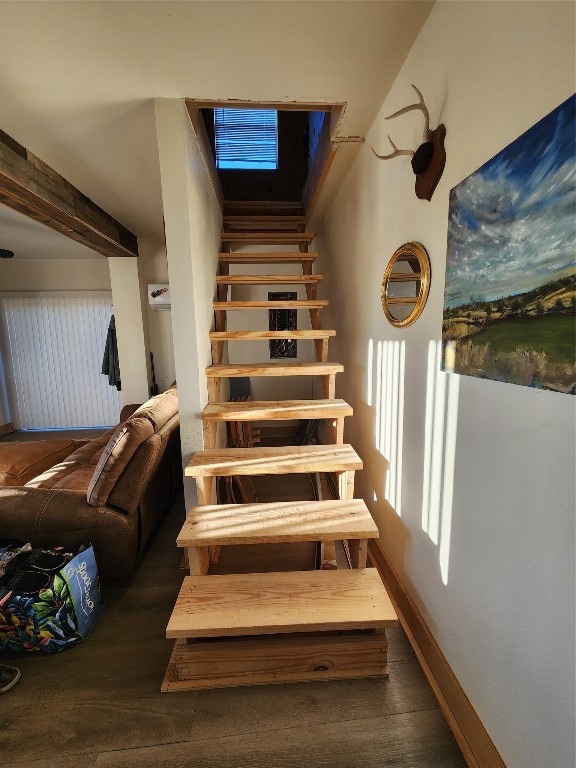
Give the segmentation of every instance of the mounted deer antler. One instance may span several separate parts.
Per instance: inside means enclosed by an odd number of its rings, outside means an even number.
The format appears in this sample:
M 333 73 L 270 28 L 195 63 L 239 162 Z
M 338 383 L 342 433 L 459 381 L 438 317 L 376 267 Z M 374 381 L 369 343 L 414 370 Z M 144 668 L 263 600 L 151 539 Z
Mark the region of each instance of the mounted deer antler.
M 415 190 L 418 198 L 430 200 L 444 170 L 446 156 L 444 146 L 444 140 L 446 133 L 445 125 L 441 124 L 435 130 L 430 130 L 429 123 L 429 113 L 424 101 L 422 94 L 416 86 L 412 84 L 412 88 L 416 91 L 420 102 L 404 107 L 384 119 L 391 119 L 415 110 L 420 110 L 424 113 L 425 123 L 423 137 L 424 141 L 415 151 L 404 149 L 398 149 L 390 137 L 388 138 L 394 150 L 390 155 L 380 155 L 372 148 L 373 153 L 380 159 L 386 160 L 402 155 L 412 156 L 411 165 L 416 177 Z

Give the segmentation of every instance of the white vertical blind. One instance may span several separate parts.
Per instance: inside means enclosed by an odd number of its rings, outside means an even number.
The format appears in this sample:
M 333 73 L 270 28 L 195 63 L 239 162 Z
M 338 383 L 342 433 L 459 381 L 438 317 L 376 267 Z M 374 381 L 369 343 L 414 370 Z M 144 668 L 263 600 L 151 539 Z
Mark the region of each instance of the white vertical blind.
M 278 143 L 277 110 L 242 109 L 234 108 L 215 108 L 214 113 L 216 164 L 219 169 L 277 170 L 278 165 Z
M 112 425 L 117 422 L 120 409 L 119 391 L 108 385 L 107 377 L 100 373 L 108 325 L 112 312 L 110 299 L 89 297 L 71 298 L 7 298 L 0 300 L 2 331 L 5 346 L 4 355 L 13 424 L 18 429 L 86 428 Z

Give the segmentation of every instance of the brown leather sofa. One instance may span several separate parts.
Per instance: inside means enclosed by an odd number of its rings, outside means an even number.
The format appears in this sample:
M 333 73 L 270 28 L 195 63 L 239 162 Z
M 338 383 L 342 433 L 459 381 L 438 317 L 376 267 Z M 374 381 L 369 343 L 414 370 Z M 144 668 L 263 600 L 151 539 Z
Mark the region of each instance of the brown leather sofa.
M 93 543 L 100 575 L 104 579 L 121 577 L 129 573 L 158 522 L 182 490 L 182 471 L 177 390 L 173 387 L 138 407 L 128 406 L 122 411 L 120 424 L 100 437 L 89 441 L 46 441 L 44 453 L 37 443 L 4 444 L 20 446 L 21 460 L 0 468 L 0 536 L 29 541 L 35 546 L 74 546 Z M 26 446 L 35 454 L 26 456 Z

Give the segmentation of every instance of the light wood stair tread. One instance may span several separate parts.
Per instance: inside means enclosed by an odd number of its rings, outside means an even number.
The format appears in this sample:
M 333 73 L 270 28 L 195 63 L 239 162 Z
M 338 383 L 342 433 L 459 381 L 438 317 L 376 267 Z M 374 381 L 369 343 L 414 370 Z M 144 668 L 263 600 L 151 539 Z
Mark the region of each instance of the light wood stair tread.
M 268 214 L 245 213 L 239 214 L 238 213 L 232 214 L 226 213 L 223 217 L 223 222 L 228 223 L 237 221 L 242 222 L 256 222 L 260 221 L 267 222 L 277 222 L 281 223 L 288 222 L 292 222 L 305 223 L 306 219 L 304 215 L 284 214 L 286 213 Z
M 362 499 L 342 500 L 240 504 L 226 504 L 194 507 L 190 511 L 177 539 L 179 547 L 292 542 L 305 541 L 330 541 L 344 539 L 365 539 L 378 537 L 378 529 Z
M 302 232 L 298 233 L 292 232 L 282 232 L 262 231 L 260 232 L 223 232 L 221 235 L 221 242 L 226 243 L 280 244 L 293 244 L 297 245 L 302 244 L 309 244 L 315 239 L 315 233 L 309 232 Z
M 283 446 L 261 446 L 250 448 L 217 448 L 200 451 L 193 454 L 185 469 L 185 476 L 198 477 L 202 476 L 267 475 L 318 472 L 340 472 L 361 470 L 363 465 L 361 460 L 350 444 L 336 445 L 325 445 Z
M 287 201 L 229 200 L 224 202 L 224 211 L 225 215 L 248 215 L 280 215 L 284 214 L 297 215 L 303 215 L 303 207 L 301 202 Z
M 219 261 L 222 263 L 263 264 L 270 263 L 281 264 L 313 262 L 317 259 L 317 252 L 300 252 L 292 251 L 290 252 L 268 252 L 254 253 L 246 252 L 224 253 L 219 253 Z
M 256 285 L 260 284 L 264 285 L 273 284 L 312 284 L 321 282 L 324 278 L 323 276 L 318 274 L 310 275 L 300 275 L 296 274 L 288 275 L 254 275 L 245 274 L 241 275 L 218 275 L 215 282 L 219 285 Z
M 342 364 L 329 362 L 325 363 L 316 362 L 314 363 L 281 363 L 229 364 L 213 365 L 206 368 L 206 377 L 211 378 L 227 378 L 253 376 L 299 376 L 322 375 L 330 375 L 343 372 L 344 368 Z
M 328 300 L 302 300 L 270 301 L 266 300 L 258 301 L 214 301 L 213 306 L 215 310 L 225 311 L 236 310 L 263 309 L 320 309 L 329 305 Z
M 223 227 L 226 232 L 235 231 L 261 231 L 265 230 L 284 231 L 288 231 L 301 230 L 305 228 L 306 220 L 304 216 L 300 215 L 284 214 L 280 213 L 276 215 L 266 214 L 228 214 L 223 217 Z
M 321 330 L 303 330 L 281 331 L 272 331 L 268 330 L 254 331 L 239 330 L 235 331 L 210 331 L 210 339 L 214 341 L 239 340 L 276 339 L 322 339 L 336 336 L 335 330 Z
M 352 407 L 342 399 L 319 399 L 315 400 L 254 401 L 209 403 L 203 410 L 201 416 L 203 420 L 228 421 L 311 419 L 336 418 L 351 416 L 353 412 Z
M 396 613 L 375 568 L 344 570 L 221 575 L 185 577 L 166 631 L 167 638 L 220 637 L 317 631 L 381 629 L 398 624 Z

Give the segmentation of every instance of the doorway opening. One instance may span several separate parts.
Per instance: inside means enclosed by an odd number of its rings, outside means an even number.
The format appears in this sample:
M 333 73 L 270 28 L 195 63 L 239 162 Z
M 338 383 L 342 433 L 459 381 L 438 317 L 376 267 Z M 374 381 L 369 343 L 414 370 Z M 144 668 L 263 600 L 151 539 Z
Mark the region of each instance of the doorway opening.
M 251 102 L 186 100 L 186 105 L 197 134 L 213 179 L 225 201 L 294 203 L 301 206 L 303 214 L 309 218 L 338 147 L 337 130 L 345 105 L 337 104 L 282 102 L 258 103 Z M 254 135 L 266 136 L 266 167 L 257 164 L 262 161 L 255 149 L 256 163 L 249 167 L 230 167 L 222 150 L 222 119 L 225 115 L 234 127 L 229 134 L 231 160 L 243 161 L 242 153 L 251 142 L 254 147 Z M 266 127 L 257 128 L 258 120 L 266 121 Z M 273 144 L 274 129 L 277 144 Z

